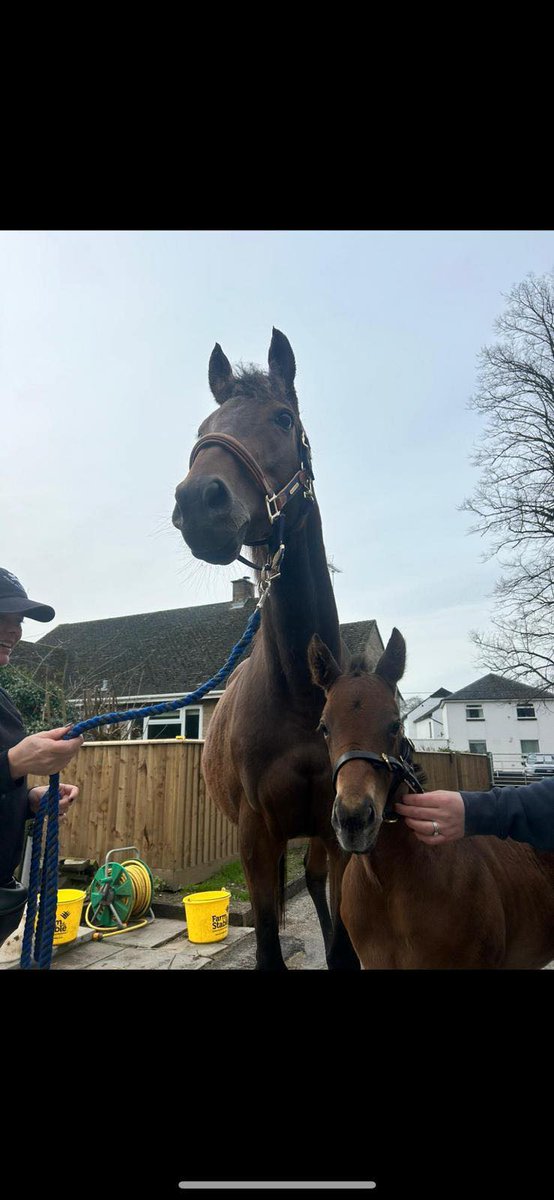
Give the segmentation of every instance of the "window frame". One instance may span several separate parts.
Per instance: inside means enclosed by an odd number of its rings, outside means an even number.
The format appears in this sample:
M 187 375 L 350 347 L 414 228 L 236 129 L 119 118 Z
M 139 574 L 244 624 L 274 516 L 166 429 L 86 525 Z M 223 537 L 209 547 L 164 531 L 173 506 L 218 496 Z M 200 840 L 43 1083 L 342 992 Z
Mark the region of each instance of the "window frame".
M 537 720 L 535 708 L 534 703 L 517 703 L 516 706 L 516 710 L 517 720 Z M 528 715 L 524 716 L 520 715 L 520 709 L 524 709 L 522 708 L 532 709 L 532 715 Z
M 148 728 L 157 725 L 174 725 L 178 727 L 178 732 L 175 733 L 175 738 L 181 737 L 185 740 L 202 740 L 203 736 L 203 705 L 193 705 L 184 707 L 175 713 L 159 714 L 152 715 L 143 719 L 143 727 L 142 736 L 143 740 L 157 740 L 148 736 Z M 186 721 L 187 715 L 198 715 L 198 734 L 196 738 L 187 737 L 186 732 Z

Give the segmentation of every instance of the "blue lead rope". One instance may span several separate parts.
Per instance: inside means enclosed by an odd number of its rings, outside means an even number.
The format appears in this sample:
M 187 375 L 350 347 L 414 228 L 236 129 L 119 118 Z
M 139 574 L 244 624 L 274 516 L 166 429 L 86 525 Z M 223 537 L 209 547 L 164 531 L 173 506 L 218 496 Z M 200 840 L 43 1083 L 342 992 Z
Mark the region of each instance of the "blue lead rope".
M 50 969 L 56 916 L 59 844 L 59 773 L 50 776 L 48 790 L 41 799 L 34 826 L 26 921 L 20 963 L 21 969 L 28 969 L 34 964 L 43 969 Z M 88 729 L 175 710 L 194 704 L 225 680 L 254 637 L 261 620 L 260 603 L 249 620 L 245 632 L 233 649 L 226 663 L 213 677 L 193 692 L 169 703 L 161 703 L 136 709 L 96 716 L 76 724 L 62 739 L 69 740 L 78 736 Z M 47 834 L 41 875 L 40 864 L 44 819 L 47 814 L 48 820 Z M 33 955 L 32 945 L 39 889 L 40 902 Z

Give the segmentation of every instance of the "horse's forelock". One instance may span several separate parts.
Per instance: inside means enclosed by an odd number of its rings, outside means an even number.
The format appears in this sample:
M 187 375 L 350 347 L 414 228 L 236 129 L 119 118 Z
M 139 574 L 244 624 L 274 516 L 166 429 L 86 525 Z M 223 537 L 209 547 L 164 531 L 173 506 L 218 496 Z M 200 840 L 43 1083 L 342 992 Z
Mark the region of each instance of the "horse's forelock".
M 234 373 L 234 381 L 233 394 L 242 394 L 263 401 L 276 400 L 276 387 L 280 390 L 282 400 L 291 404 L 297 411 L 298 402 L 294 386 L 287 390 L 277 377 L 270 375 L 254 364 L 239 364 Z
M 242 364 L 235 370 L 235 382 L 234 391 L 265 400 L 271 399 L 274 395 L 274 391 L 270 382 L 268 374 L 253 364 L 244 365 Z
M 372 670 L 368 655 L 364 650 L 351 656 L 347 666 L 346 673 L 351 676 L 358 677 L 364 674 L 370 674 Z

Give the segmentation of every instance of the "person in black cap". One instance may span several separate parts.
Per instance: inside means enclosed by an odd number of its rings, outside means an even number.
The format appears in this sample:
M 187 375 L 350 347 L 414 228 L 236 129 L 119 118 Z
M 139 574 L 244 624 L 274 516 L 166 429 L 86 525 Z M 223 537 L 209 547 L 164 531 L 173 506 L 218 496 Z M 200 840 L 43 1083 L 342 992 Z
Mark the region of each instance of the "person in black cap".
M 30 773 L 46 776 L 61 771 L 78 751 L 84 740 L 82 736 L 68 741 L 61 740 L 71 725 L 26 736 L 21 716 L 5 690 L 0 687 L 0 945 L 20 922 L 28 890 L 14 879 L 13 874 L 21 859 L 26 821 L 35 816 L 48 785 L 27 789 L 26 775 Z M 22 636 L 22 619 L 26 617 L 43 622 L 53 620 L 55 613 L 52 607 L 30 599 L 17 577 L 7 570 L 0 567 L 0 666 L 9 665 L 11 652 Z M 78 795 L 78 787 L 70 784 L 60 784 L 59 814 L 63 816 Z

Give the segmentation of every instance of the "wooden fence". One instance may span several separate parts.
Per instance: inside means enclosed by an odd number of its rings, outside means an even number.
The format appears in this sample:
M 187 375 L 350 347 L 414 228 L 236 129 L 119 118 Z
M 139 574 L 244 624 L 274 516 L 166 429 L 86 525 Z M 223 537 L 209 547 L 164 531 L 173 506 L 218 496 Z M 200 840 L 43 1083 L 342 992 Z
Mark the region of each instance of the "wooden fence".
M 65 821 L 60 822 L 60 857 L 88 858 L 102 863 L 108 850 L 126 846 L 136 846 L 140 857 L 155 875 L 176 886 L 187 886 L 208 877 L 220 866 L 238 856 L 238 831 L 206 797 L 200 766 L 203 741 L 149 740 L 86 742 L 61 776 L 61 782 L 74 782 L 80 787 L 80 795 Z M 44 781 L 29 777 L 29 786 Z
M 206 797 L 201 769 L 202 741 L 161 740 L 86 742 L 61 777 L 62 781 L 77 783 L 81 795 L 66 820 L 60 823 L 60 857 L 88 858 L 102 863 L 108 850 L 126 846 L 136 846 L 140 857 L 155 875 L 176 886 L 189 886 L 206 878 L 227 862 L 238 857 L 238 831 Z M 426 770 L 426 790 L 441 788 L 451 790 L 485 790 L 492 786 L 489 756 L 449 752 L 418 752 L 414 758 Z M 29 786 L 45 781 L 36 777 L 29 777 Z
M 473 791 L 485 791 L 493 786 L 490 760 L 488 755 L 449 751 L 427 752 L 415 751 L 413 756 L 415 761 L 422 766 L 426 776 L 424 784 L 427 791 L 440 789 L 456 791 L 460 790 Z

